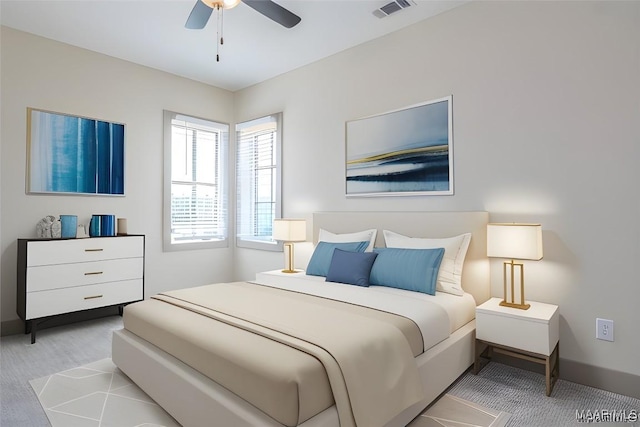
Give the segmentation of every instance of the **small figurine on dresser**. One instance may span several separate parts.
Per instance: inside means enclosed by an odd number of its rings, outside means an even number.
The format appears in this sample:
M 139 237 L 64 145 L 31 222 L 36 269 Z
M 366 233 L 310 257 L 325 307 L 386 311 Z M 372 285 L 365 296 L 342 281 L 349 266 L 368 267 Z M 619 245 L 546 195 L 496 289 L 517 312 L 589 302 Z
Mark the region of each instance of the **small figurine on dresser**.
M 36 233 L 37 237 L 42 238 L 61 238 L 61 225 L 59 220 L 55 216 L 49 215 L 39 221 L 36 226 Z

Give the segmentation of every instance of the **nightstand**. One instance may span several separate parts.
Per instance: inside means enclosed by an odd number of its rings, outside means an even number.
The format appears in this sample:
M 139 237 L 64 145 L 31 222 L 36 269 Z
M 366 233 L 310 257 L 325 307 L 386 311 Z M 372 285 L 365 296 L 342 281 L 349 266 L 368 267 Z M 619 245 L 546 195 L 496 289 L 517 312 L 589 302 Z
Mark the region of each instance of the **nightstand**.
M 476 375 L 481 369 L 481 356 L 491 357 L 492 353 L 497 353 L 526 360 L 545 365 L 546 395 L 550 395 L 559 374 L 559 321 L 558 306 L 539 302 L 528 301 L 531 305 L 528 310 L 524 310 L 500 306 L 501 298 L 492 298 L 476 308 L 476 338 L 474 368 Z
M 280 270 L 273 270 L 271 271 L 260 272 L 256 274 L 256 282 L 259 283 L 269 285 L 276 285 L 280 283 L 288 283 L 288 279 L 297 279 L 305 275 L 305 270 L 298 270 L 294 273 L 285 273 Z

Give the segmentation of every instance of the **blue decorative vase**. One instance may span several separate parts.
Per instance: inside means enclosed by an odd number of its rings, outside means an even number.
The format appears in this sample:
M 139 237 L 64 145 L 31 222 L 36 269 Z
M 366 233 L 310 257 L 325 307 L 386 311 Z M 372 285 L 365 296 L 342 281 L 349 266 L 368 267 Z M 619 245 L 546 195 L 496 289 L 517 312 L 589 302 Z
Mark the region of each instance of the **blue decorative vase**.
M 93 215 L 90 222 L 89 233 L 91 237 L 95 237 L 116 236 L 116 219 L 115 215 L 107 214 L 100 215 Z
M 77 230 L 77 215 L 60 215 L 61 231 L 61 238 L 75 238 Z
M 101 235 L 101 216 L 99 215 L 93 215 L 90 222 L 89 231 L 89 235 L 92 237 L 100 237 Z
M 102 236 L 116 236 L 116 215 L 101 215 L 102 223 L 100 229 Z
M 101 215 L 101 226 L 100 228 L 101 232 L 101 236 L 116 236 L 116 220 L 115 215 Z

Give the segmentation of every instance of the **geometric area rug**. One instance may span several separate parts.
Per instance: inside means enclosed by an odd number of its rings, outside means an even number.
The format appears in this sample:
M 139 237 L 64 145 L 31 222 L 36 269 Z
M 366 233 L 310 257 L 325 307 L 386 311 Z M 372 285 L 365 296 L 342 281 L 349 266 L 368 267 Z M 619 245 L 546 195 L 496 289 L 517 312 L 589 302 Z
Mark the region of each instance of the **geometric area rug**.
M 30 381 L 32 387 L 52 426 L 57 427 L 181 427 L 178 423 L 130 380 L 108 358 L 93 363 Z M 408 427 L 504 427 L 509 419 L 511 414 L 490 409 L 456 397 L 446 394 L 433 404 L 422 414 L 410 423 Z
M 505 412 L 487 408 L 449 394 L 445 394 L 436 402 L 429 407 L 419 416 L 410 423 L 407 427 L 504 427 L 512 415 Z
M 30 381 L 32 387 L 52 426 L 57 427 L 132 427 L 136 426 L 155 427 L 179 427 L 178 423 L 132 382 L 108 358 L 86 365 Z

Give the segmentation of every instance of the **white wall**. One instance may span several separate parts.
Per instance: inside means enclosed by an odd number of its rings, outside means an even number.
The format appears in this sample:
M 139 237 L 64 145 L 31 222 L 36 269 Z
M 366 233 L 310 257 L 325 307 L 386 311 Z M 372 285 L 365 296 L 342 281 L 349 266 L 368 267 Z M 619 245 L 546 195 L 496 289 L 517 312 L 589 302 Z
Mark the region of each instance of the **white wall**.
M 129 233 L 146 235 L 145 295 L 149 296 L 160 291 L 231 279 L 232 248 L 162 253 L 163 157 L 162 122 L 164 109 L 231 123 L 233 113 L 233 93 L 96 53 L 2 27 L 1 40 L 1 100 L 2 104 L 1 163 L 2 199 L 0 225 L 2 231 L 1 250 L 2 255 L 1 298 L 2 321 L 17 319 L 16 308 L 16 238 L 35 237 L 35 225 L 44 215 L 77 214 L 81 222 L 87 222 L 93 213 L 110 213 L 127 218 Z M 126 123 L 126 146 L 125 197 L 50 196 L 25 194 L 26 136 L 26 107 L 31 107 Z
M 640 257 L 640 201 L 638 197 L 640 142 L 640 2 L 498 2 L 474 2 L 400 31 L 236 93 L 236 119 L 240 121 L 278 111 L 284 111 L 284 217 L 308 217 L 312 211 L 343 210 L 410 211 L 487 210 L 493 221 L 522 221 L 541 222 L 544 230 L 544 261 L 526 263 L 528 299 L 559 304 L 561 316 L 561 358 L 640 376 L 640 341 L 636 336 L 640 320 L 637 264 Z M 346 121 L 453 94 L 455 196 L 353 199 L 344 197 L 344 127 Z M 282 267 L 282 255 L 238 249 L 236 256 L 236 276 L 251 279 L 256 271 Z M 595 340 L 595 317 L 615 320 L 615 343 Z M 502 293 L 500 262 L 492 266 L 492 293 L 500 297 Z

